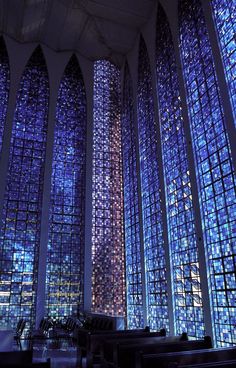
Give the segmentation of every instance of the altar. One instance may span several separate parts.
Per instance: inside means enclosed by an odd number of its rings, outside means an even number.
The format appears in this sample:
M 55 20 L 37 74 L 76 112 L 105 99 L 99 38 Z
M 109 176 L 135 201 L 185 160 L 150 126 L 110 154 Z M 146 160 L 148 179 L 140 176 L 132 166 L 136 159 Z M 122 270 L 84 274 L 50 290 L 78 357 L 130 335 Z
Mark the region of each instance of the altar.
M 11 351 L 13 350 L 14 340 L 14 332 L 12 329 L 8 328 L 1 328 L 0 331 L 0 350 L 1 352 L 6 351 Z

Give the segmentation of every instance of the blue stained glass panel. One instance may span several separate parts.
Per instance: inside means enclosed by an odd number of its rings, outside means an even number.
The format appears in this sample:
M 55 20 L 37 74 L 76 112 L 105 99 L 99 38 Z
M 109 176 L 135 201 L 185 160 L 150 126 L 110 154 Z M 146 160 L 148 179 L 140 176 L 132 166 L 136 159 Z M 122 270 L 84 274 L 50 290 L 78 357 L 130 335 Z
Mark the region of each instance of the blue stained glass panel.
M 236 71 L 236 40 L 235 36 L 236 32 L 236 0 L 211 0 L 213 10 L 213 14 L 218 35 L 219 43 L 227 82 L 231 100 L 234 117 L 235 125 L 236 127 L 236 77 L 235 79 Z
M 140 40 L 138 74 L 138 119 L 139 141 L 139 148 L 141 175 L 142 208 L 143 222 L 144 251 L 147 295 L 147 321 L 151 329 L 156 330 L 164 327 L 168 331 L 169 327 L 167 293 L 166 266 L 163 233 L 163 225 L 160 190 L 158 159 L 157 126 L 154 115 L 154 106 L 150 66 L 146 46 L 142 37 Z
M 174 48 L 170 29 L 167 18 L 162 7 L 159 5 L 157 14 L 156 49 L 157 89 L 158 93 L 162 148 L 167 209 L 168 228 L 168 232 L 172 273 L 172 280 L 174 308 L 175 334 L 180 334 L 185 331 L 190 336 L 196 338 L 203 338 L 205 333 L 203 315 L 203 309 L 199 269 L 199 262 L 197 246 L 195 223 L 195 217 L 193 205 L 191 184 L 187 154 L 186 141 L 183 124 L 183 119 Z
M 0 311 L 4 325 L 16 326 L 18 320 L 23 317 L 33 325 L 35 321 L 35 314 L 40 234 L 40 228 L 45 154 L 48 108 L 49 90 L 47 69 L 40 46 L 34 52 L 24 70 L 16 100 L 16 104 L 11 141 L 9 164 L 3 211 L 3 221 L 1 227 L 1 256 L 0 295 Z
M 125 281 L 123 215 L 123 195 L 122 172 L 121 131 L 120 108 L 120 70 L 114 65 L 108 61 L 100 60 L 94 63 L 94 108 L 93 112 L 94 122 L 93 135 L 94 139 L 93 146 L 93 172 L 92 225 L 92 311 L 123 316 L 125 312 Z
M 236 221 L 236 212 L 235 208 L 236 198 L 236 185 L 235 173 L 233 168 L 228 137 L 225 125 L 225 119 L 222 107 L 209 38 L 206 26 L 201 3 L 199 0 L 181 0 L 179 4 L 180 28 L 180 45 L 187 96 L 188 107 L 191 126 L 192 139 L 194 151 L 204 238 L 208 268 L 209 289 L 211 298 L 211 306 L 213 327 L 217 346 L 227 346 L 236 344 L 235 317 L 235 292 L 236 288 L 235 277 L 235 261 L 236 249 L 235 245 Z M 229 271 L 225 272 L 228 267 Z
M 143 295 L 141 269 L 141 247 L 140 232 L 139 211 L 140 211 L 138 199 L 138 180 L 136 138 L 135 133 L 132 82 L 128 66 L 126 63 L 124 74 L 123 100 L 122 109 L 122 142 L 123 164 L 124 207 L 124 217 L 125 239 L 126 262 L 127 314 L 127 328 L 141 328 L 144 326 L 143 313 Z
M 52 173 L 52 184 L 51 189 L 49 238 L 47 256 L 46 291 L 46 304 L 47 314 L 56 319 L 72 315 L 76 316 L 80 304 L 83 305 L 84 248 L 85 193 L 86 147 L 86 124 L 87 120 L 85 88 L 81 71 L 76 57 L 72 56 L 66 68 L 60 85 L 57 102 Z

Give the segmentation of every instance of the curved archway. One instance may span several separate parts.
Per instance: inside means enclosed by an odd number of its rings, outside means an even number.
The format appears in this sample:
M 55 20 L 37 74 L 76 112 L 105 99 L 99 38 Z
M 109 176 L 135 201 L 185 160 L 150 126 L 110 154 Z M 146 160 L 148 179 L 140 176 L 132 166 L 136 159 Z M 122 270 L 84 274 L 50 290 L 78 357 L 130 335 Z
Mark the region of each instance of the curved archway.
M 33 53 L 24 69 L 16 99 L 16 105 L 13 123 L 7 181 L 4 198 L 3 215 L 3 223 L 1 229 L 1 238 L 3 249 L 3 261 L 4 267 L 1 277 L 2 284 L 6 286 L 5 294 L 1 298 L 2 302 L 0 308 L 5 325 L 16 326 L 18 320 L 23 317 L 33 324 L 35 320 L 35 313 L 38 265 L 43 184 L 48 112 L 49 89 L 46 63 L 40 46 L 38 46 Z

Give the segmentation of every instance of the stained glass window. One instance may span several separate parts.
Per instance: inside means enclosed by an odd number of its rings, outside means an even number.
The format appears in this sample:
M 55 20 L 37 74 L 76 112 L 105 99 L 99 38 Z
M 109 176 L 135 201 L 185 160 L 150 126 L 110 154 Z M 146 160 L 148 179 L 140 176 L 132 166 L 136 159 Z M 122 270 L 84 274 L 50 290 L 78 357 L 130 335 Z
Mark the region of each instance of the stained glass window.
M 236 71 L 236 40 L 235 36 L 236 32 L 236 0 L 211 0 L 215 22 L 216 27 L 218 34 L 219 42 L 221 50 L 224 67 L 230 95 L 234 115 L 235 127 L 236 125 L 236 77 L 235 79 Z
M 66 68 L 60 85 L 57 103 L 52 172 L 51 200 L 50 205 L 50 225 L 47 258 L 46 291 L 46 298 L 47 314 L 54 318 L 62 318 L 63 316 L 76 315 L 78 304 L 83 302 L 84 236 L 85 194 L 85 168 L 86 130 L 86 102 L 85 89 L 81 72 L 76 56 L 72 56 Z
M 197 248 L 191 185 L 187 155 L 186 142 L 183 125 L 183 120 L 175 56 L 171 33 L 166 16 L 161 6 L 158 7 L 157 24 L 156 53 L 157 85 L 159 104 L 159 112 L 161 128 L 161 135 L 167 209 L 169 245 L 170 248 L 174 296 L 174 313 L 176 333 L 180 334 L 185 330 L 191 337 L 204 337 L 204 332 L 203 311 L 200 281 L 198 252 Z
M 140 328 L 144 326 L 143 313 L 142 276 L 141 261 L 141 254 L 140 225 L 139 218 L 138 183 L 137 156 L 135 131 L 134 113 L 132 87 L 132 82 L 128 67 L 126 63 L 124 78 L 123 100 L 122 109 L 122 141 L 123 163 L 124 206 L 125 245 L 126 255 L 126 266 L 127 322 L 128 328 Z
M 2 324 L 15 326 L 20 316 L 34 324 L 37 283 L 40 228 L 45 153 L 47 122 L 49 90 L 46 64 L 40 46 L 34 52 L 25 68 L 17 95 L 11 142 L 10 155 L 7 182 L 4 199 L 3 220 L 1 227 L 1 244 L 0 309 Z
M 0 112 L 0 151 L 1 153 L 2 146 L 3 134 L 6 116 L 8 103 L 8 99 L 10 82 L 10 76 L 9 63 L 7 51 L 3 38 L 1 36 L 0 41 L 0 107 L 1 105 Z
M 211 47 L 200 0 L 181 0 L 179 4 L 180 28 L 180 45 L 187 96 L 188 107 L 191 126 L 192 141 L 194 152 L 203 228 L 209 276 L 209 285 L 212 307 L 212 318 L 217 346 L 223 346 L 235 344 L 236 340 L 235 324 L 236 320 L 235 299 L 235 291 L 236 287 L 235 272 L 236 251 L 235 246 L 236 220 L 235 196 L 236 184 L 233 169 L 229 144 L 216 76 Z
M 150 66 L 146 46 L 142 37 L 141 38 L 139 52 L 138 81 L 138 118 L 139 140 L 139 149 L 141 173 L 142 211 L 143 216 L 144 248 L 147 300 L 147 319 L 148 323 L 152 329 L 159 329 L 164 327 L 169 330 L 168 321 L 167 289 L 166 274 L 166 266 L 163 233 L 163 225 L 160 190 L 158 158 L 157 126 L 154 115 L 154 106 Z
M 101 60 L 94 63 L 94 123 L 93 164 L 92 235 L 92 310 L 96 312 L 101 312 L 116 315 L 123 315 L 125 311 L 124 243 L 123 224 L 123 203 L 122 168 L 121 137 L 120 106 L 120 72 L 117 67 L 112 64 L 109 61 Z

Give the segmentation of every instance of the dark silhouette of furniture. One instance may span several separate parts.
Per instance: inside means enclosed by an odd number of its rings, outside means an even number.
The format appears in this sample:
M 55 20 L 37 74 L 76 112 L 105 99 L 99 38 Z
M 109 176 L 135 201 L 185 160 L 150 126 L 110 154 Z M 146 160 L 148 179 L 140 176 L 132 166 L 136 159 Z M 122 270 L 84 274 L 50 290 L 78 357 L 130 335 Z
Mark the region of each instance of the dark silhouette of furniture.
M 170 352 L 166 353 L 152 354 L 143 354 L 140 359 L 137 368 L 151 368 L 155 367 L 162 368 L 168 368 L 171 366 L 175 367 L 184 366 L 188 366 L 192 367 L 198 364 L 206 365 L 207 363 L 215 365 L 217 367 L 216 363 L 224 362 L 223 364 L 228 361 L 236 361 L 236 347 L 231 348 L 205 349 L 200 350 L 180 351 Z

